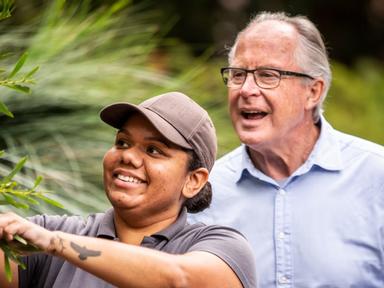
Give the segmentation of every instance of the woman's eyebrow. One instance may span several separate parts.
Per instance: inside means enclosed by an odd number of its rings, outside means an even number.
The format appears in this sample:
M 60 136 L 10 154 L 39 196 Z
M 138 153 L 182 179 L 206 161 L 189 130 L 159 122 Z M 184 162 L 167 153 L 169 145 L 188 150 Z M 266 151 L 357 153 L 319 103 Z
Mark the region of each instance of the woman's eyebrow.
M 117 132 L 117 133 L 121 133 L 130 134 L 128 130 L 125 128 L 120 128 Z
M 164 137 L 160 135 L 158 136 L 148 136 L 143 138 L 147 141 L 153 141 L 158 142 L 164 145 L 168 148 L 172 148 L 172 143 L 169 141 Z M 127 136 L 131 136 L 132 134 L 129 130 L 125 128 L 122 128 L 118 130 L 117 134 L 122 133 L 122 134 L 126 134 Z
M 163 137 L 162 136 L 158 137 L 160 136 L 151 136 L 143 138 L 148 141 L 153 141 L 158 142 L 168 147 L 169 148 L 171 148 L 171 146 L 170 142 Z

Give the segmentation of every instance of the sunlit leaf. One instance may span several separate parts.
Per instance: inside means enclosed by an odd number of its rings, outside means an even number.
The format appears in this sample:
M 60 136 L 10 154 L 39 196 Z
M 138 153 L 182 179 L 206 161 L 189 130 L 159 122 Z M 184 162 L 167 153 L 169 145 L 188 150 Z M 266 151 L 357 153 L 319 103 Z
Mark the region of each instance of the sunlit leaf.
M 13 78 L 19 71 L 23 66 L 24 65 L 26 60 L 28 57 L 28 53 L 26 52 L 22 54 L 19 59 L 15 65 L 13 69 L 8 76 L 9 79 Z
M 10 263 L 9 257 L 6 252 L 5 254 L 4 252 L 4 264 L 5 274 L 8 281 L 9 282 L 11 282 L 12 278 L 12 273 Z
M 34 67 L 33 69 L 23 76 L 25 78 L 30 78 L 32 76 L 39 70 L 39 66 Z
M 17 201 L 12 196 L 7 193 L 2 193 L 2 195 L 9 204 L 17 208 L 26 210 L 29 209 L 29 205 L 28 204 Z
M 5 104 L 0 101 L 0 113 L 2 113 L 12 118 L 14 117 L 11 111 L 7 108 Z
M 30 93 L 30 89 L 29 87 L 17 84 L 9 84 L 5 85 L 5 86 L 11 89 L 15 90 L 19 92 L 26 93 Z
M 27 160 L 27 157 L 22 157 L 16 165 L 10 173 L 0 181 L 0 183 L 5 183 L 10 182 L 15 175 L 22 169 L 24 165 Z
M 33 187 L 31 188 L 32 190 L 36 189 L 39 184 L 40 184 L 43 179 L 43 177 L 41 176 L 37 176 L 34 183 Z
M 64 206 L 60 203 L 59 202 L 45 196 L 41 194 L 37 194 L 36 197 L 40 199 L 49 204 L 59 208 L 64 208 Z
M 17 234 L 13 236 L 14 239 L 19 242 L 23 244 L 24 245 L 28 245 L 27 241 L 18 235 Z

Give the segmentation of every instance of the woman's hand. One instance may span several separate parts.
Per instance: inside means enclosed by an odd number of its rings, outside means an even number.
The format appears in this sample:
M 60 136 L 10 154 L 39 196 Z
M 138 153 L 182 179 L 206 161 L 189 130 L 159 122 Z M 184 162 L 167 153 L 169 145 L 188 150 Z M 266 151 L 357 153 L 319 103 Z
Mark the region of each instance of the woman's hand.
M 43 228 L 40 226 L 35 224 L 12 212 L 5 213 L 0 213 L 0 239 L 4 240 L 14 249 L 23 254 L 28 254 L 39 251 L 49 252 L 51 241 L 53 237 L 52 232 Z M 22 243 L 22 239 L 27 241 L 28 245 Z M 20 237 L 23 239 L 18 238 Z

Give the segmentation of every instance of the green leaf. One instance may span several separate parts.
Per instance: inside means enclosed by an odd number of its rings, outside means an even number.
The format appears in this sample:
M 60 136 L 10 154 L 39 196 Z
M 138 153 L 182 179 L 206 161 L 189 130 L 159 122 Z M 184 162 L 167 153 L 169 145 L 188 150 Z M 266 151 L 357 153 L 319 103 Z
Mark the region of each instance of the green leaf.
M 26 267 L 25 264 L 22 260 L 20 252 L 19 252 L 13 248 L 4 240 L 0 240 L 0 249 L 2 249 L 4 253 L 4 257 L 5 257 L 13 261 L 23 269 L 27 268 Z M 35 252 L 42 251 L 33 245 L 27 244 L 27 246 L 23 245 L 24 252 L 25 251 Z
M 16 165 L 12 171 L 11 170 L 10 174 L 3 178 L 0 182 L 4 184 L 11 181 L 14 176 L 21 170 L 27 160 L 27 157 L 23 157 Z
M 17 62 L 14 67 L 10 74 L 8 76 L 10 79 L 16 75 L 22 67 L 24 64 L 28 56 L 28 53 L 26 52 L 22 54 Z
M 11 89 L 13 89 L 19 92 L 26 93 L 30 93 L 30 89 L 29 87 L 16 84 L 7 84 L 9 85 L 4 85 L 7 87 Z
M 11 195 L 8 195 L 8 193 L 2 193 L 2 195 L 9 204 L 17 208 L 18 208 L 22 209 L 27 210 L 29 209 L 29 205 L 21 202 L 16 201 Z
M 36 194 L 35 196 L 40 199 L 49 204 L 59 208 L 64 208 L 64 206 L 60 203 L 41 194 Z
M 41 182 L 43 178 L 41 177 L 43 176 L 37 176 L 36 180 L 35 178 L 34 187 L 33 185 L 32 190 L 35 190 L 37 187 Z
M 0 20 L 6 19 L 7 18 L 11 16 L 11 12 L 13 11 L 14 7 L 14 1 L 12 0 L 2 0 L 1 3 Z
M 13 192 L 8 192 L 10 193 L 14 196 L 18 198 L 26 201 L 34 205 L 39 205 L 40 203 L 36 200 L 29 196 L 27 195 L 31 193 L 28 191 L 11 191 Z
M 25 196 L 27 197 L 25 197 L 26 201 L 27 201 L 33 205 L 37 206 L 37 205 L 41 204 L 39 202 L 34 199 L 30 197 Z
M 29 78 L 35 74 L 39 69 L 39 66 L 37 66 L 34 68 L 26 74 L 25 73 L 24 78 Z
M 9 111 L 7 107 L 6 108 L 5 104 L 0 101 L 0 112 L 12 118 L 14 117 L 11 111 Z
M 13 236 L 15 240 L 23 244 L 24 245 L 28 245 L 27 241 L 23 238 L 16 234 L 16 235 Z
M 10 281 L 11 283 L 12 277 L 12 273 L 10 265 L 9 257 L 8 257 L 7 253 L 4 253 L 4 265 L 6 277 L 9 283 Z

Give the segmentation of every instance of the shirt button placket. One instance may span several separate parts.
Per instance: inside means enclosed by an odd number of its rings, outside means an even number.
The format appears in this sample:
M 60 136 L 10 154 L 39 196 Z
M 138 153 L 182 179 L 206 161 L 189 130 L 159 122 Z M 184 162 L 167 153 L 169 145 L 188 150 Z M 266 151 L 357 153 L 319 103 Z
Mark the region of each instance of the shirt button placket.
M 278 287 L 282 287 L 286 288 L 291 287 L 291 280 L 290 282 L 291 275 L 287 274 L 287 272 L 291 272 L 290 266 L 290 249 L 286 233 L 285 231 L 288 218 L 287 211 L 286 190 L 279 188 L 278 192 L 275 199 L 275 232 L 276 262 L 276 278 Z

